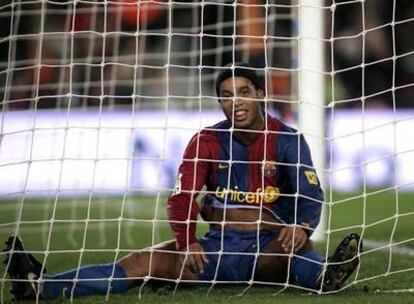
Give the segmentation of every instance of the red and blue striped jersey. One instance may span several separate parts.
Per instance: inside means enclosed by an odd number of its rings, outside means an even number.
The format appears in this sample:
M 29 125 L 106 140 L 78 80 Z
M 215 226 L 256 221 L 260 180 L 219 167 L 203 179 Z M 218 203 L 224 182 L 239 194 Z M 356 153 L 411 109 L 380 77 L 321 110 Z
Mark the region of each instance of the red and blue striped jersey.
M 183 248 L 192 243 L 197 241 L 195 234 L 196 227 L 195 223 L 200 209 L 195 199 L 205 185 L 205 191 L 211 197 L 210 201 L 215 208 L 234 208 L 265 209 L 272 213 L 278 221 L 290 224 L 294 223 L 309 226 L 309 234 L 319 222 L 323 200 L 323 193 L 312 163 L 309 148 L 303 136 L 278 120 L 268 116 L 265 130 L 259 131 L 254 141 L 248 145 L 238 141 L 231 129 L 231 123 L 226 120 L 203 130 L 193 136 L 184 153 L 183 160 L 180 166 L 175 190 L 171 194 L 168 201 L 168 215 L 171 226 L 176 235 L 178 247 Z

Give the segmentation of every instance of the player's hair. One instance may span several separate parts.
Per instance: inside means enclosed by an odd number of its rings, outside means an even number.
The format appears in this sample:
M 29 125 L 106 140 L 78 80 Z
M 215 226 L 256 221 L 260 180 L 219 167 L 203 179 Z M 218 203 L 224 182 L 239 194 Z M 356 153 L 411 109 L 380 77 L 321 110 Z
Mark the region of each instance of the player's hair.
M 223 81 L 234 76 L 235 77 L 243 77 L 248 79 L 252 82 L 256 89 L 260 89 L 265 92 L 262 80 L 258 75 L 255 70 L 250 64 L 241 62 L 235 62 L 234 64 L 232 63 L 226 65 L 224 70 L 219 73 L 216 79 L 215 87 L 216 91 L 216 96 L 220 98 L 220 86 Z

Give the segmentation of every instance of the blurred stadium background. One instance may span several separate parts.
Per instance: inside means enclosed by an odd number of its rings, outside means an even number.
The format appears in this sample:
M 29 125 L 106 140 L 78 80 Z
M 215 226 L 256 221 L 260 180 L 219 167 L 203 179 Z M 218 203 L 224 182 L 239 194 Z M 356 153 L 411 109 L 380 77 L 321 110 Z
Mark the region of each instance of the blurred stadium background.
M 180 1 L 56 1 L 2 0 L 0 4 L 0 227 L 0 240 L 15 232 L 22 235 L 28 248 L 46 262 L 48 271 L 53 272 L 83 264 L 115 260 L 127 252 L 171 238 L 165 213 L 165 199 L 174 182 L 177 167 L 187 140 L 200 128 L 223 118 L 217 105 L 213 86 L 215 73 L 226 64 L 235 61 L 248 61 L 266 75 L 270 111 L 289 124 L 296 125 L 298 114 L 298 35 L 300 6 L 298 0 Z M 414 144 L 411 138 L 414 124 L 414 42 L 411 38 L 414 21 L 414 3 L 409 0 L 327 1 L 323 2 L 326 97 L 326 217 L 324 241 L 317 243 L 322 253 L 328 254 L 345 233 L 358 230 L 366 240 L 366 250 L 352 286 L 342 294 L 328 299 L 333 303 L 385 299 L 390 303 L 408 303 L 414 284 L 413 274 L 414 238 L 412 227 L 414 220 Z M 247 285 L 218 291 L 214 301 L 227 301 L 228 296 L 241 292 Z M 1 300 L 8 302 L 6 273 L 0 266 Z M 284 298 L 293 303 L 309 301 L 289 290 Z M 246 301 L 263 301 L 260 291 L 253 289 Z M 153 303 L 164 299 L 143 289 Z M 401 290 L 398 294 L 374 293 L 378 290 Z M 184 290 L 180 302 L 194 299 Z M 198 297 L 207 295 L 207 288 L 194 291 Z M 126 299 L 135 300 L 137 291 L 132 291 Z M 126 301 L 121 297 L 111 297 L 111 301 Z M 207 227 L 201 223 L 199 236 Z M 276 292 L 273 286 L 265 294 Z

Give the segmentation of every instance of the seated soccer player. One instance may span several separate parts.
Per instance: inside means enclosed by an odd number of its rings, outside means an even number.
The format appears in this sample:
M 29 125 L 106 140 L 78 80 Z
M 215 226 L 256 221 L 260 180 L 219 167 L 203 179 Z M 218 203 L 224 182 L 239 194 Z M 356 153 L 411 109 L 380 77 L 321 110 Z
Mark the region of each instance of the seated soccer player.
M 357 234 L 347 235 L 328 260 L 325 268 L 323 259 L 315 250 L 310 238 L 320 219 L 323 195 L 318 178 L 312 164 L 309 148 L 303 136 L 266 113 L 263 101 L 265 96 L 263 85 L 255 70 L 243 63 L 236 63 L 235 68 L 225 67 L 216 79 L 216 93 L 226 119 L 194 135 L 186 149 L 179 170 L 176 185 L 168 200 L 168 218 L 177 239 L 160 244 L 149 250 L 137 251 L 122 258 L 116 263 L 85 266 L 57 274 L 47 274 L 42 265 L 30 254 L 26 252 L 20 239 L 13 235 L 7 241 L 5 262 L 7 271 L 12 281 L 12 293 L 17 300 L 34 298 L 55 299 L 60 297 L 81 296 L 123 292 L 138 284 L 146 277 L 188 280 L 245 282 L 251 281 L 291 283 L 316 291 L 331 291 L 340 289 L 358 265 L 362 242 Z M 198 213 L 210 224 L 210 230 L 204 237 L 196 238 L 196 224 Z M 206 194 L 200 208 L 196 199 L 204 186 Z

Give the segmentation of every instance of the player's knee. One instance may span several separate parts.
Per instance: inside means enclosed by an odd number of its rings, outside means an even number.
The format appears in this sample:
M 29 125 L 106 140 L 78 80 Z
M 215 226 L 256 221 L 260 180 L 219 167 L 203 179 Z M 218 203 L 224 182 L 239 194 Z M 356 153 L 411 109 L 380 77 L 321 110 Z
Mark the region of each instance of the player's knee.
M 312 241 L 313 240 L 308 239 L 305 244 L 299 251 L 298 254 L 307 252 L 314 250 L 314 245 Z
M 287 257 L 279 256 L 266 255 L 261 257 L 258 264 L 258 268 L 256 274 L 256 279 L 265 281 L 274 282 L 282 282 L 286 281 L 289 265 Z
M 146 277 L 157 278 L 176 278 L 176 266 L 178 259 L 178 254 L 156 250 L 151 252 L 150 251 L 136 252 L 129 255 L 125 257 L 119 261 L 119 265 L 124 269 L 126 276 L 132 280 L 136 280 L 145 279 Z
M 149 252 L 135 252 L 128 255 L 121 259 L 118 263 L 123 269 L 127 277 L 133 279 L 142 279 L 147 276 L 150 275 L 149 270 Z

